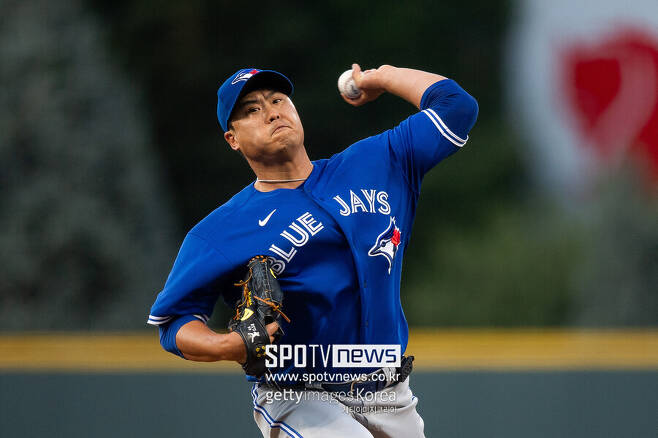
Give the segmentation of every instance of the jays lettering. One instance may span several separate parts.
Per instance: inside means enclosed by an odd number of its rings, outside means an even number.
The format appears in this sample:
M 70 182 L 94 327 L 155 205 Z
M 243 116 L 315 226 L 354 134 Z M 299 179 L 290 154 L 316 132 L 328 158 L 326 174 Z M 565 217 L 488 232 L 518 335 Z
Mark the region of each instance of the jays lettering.
M 357 213 L 379 213 L 385 215 L 390 214 L 391 208 L 388 202 L 388 193 L 384 191 L 378 191 L 374 189 L 360 189 L 360 191 L 349 190 L 349 195 L 344 195 L 345 199 L 339 195 L 332 197 L 338 204 L 340 208 L 339 213 L 343 216 L 348 216 Z
M 324 228 L 323 224 L 315 219 L 310 212 L 305 212 L 291 223 L 279 234 L 289 242 L 289 246 L 282 248 L 274 244 L 270 245 L 269 250 L 279 257 L 272 257 L 274 271 L 278 275 L 284 271 L 287 263 L 290 263 L 297 253 L 299 249 L 306 245 L 312 237 L 316 235 Z
M 369 257 L 375 257 L 379 256 L 386 261 L 387 271 L 390 276 L 395 257 L 401 242 L 402 230 L 397 226 L 395 217 L 391 217 L 391 207 L 389 203 L 389 194 L 385 191 L 380 191 L 373 189 L 366 189 L 354 190 L 350 189 L 349 194 L 337 195 L 332 198 L 338 204 L 339 210 L 339 214 L 343 216 L 348 216 L 359 213 L 389 215 L 389 221 L 386 227 L 377 237 L 373 245 L 368 252 Z

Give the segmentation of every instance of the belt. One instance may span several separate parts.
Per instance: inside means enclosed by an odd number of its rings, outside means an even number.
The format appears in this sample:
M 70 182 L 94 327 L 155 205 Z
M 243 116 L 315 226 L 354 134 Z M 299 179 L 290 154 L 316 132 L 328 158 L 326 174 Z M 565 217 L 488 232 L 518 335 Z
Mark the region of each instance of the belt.
M 376 392 L 404 381 L 412 372 L 414 356 L 402 356 L 400 367 L 384 367 L 353 381 L 347 382 L 307 383 L 303 383 L 292 385 L 273 385 L 279 389 L 294 389 L 315 390 L 331 392 L 338 392 L 348 394 L 367 394 Z

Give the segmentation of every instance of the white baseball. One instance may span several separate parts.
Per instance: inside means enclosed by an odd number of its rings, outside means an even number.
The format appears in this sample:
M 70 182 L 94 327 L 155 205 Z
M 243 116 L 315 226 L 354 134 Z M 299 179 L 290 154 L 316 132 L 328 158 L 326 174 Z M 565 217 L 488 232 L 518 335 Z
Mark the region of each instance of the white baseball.
M 348 99 L 354 99 L 358 98 L 361 94 L 361 90 L 357 87 L 352 77 L 353 70 L 351 69 L 346 71 L 341 74 L 338 80 L 338 88 L 341 94 L 345 95 Z

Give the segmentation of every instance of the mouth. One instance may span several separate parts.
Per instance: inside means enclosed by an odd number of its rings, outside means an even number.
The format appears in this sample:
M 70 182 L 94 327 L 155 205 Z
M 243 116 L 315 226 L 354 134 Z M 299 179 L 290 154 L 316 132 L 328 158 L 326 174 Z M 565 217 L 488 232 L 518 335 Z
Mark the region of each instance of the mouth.
M 277 127 L 272 131 L 272 135 L 277 134 L 275 133 L 281 132 L 285 127 L 285 129 L 289 129 L 291 128 L 287 125 L 281 125 Z

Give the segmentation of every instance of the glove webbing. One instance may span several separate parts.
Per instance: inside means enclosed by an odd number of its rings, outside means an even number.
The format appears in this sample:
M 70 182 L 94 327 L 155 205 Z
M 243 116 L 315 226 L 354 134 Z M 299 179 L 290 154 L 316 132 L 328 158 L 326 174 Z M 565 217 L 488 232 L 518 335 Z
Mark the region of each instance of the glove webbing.
M 250 306 L 252 303 L 251 297 L 269 306 L 280 315 L 289 323 L 291 322 L 289 318 L 280 308 L 282 304 L 277 304 L 269 298 L 264 299 L 255 295 L 249 290 L 248 285 L 249 280 L 251 280 L 251 274 L 252 276 L 251 269 L 248 278 L 239 282 L 234 284 L 236 286 L 243 286 L 243 302 L 241 302 L 236 310 L 236 314 L 235 319 L 239 318 L 240 309 L 243 305 Z
M 240 313 L 244 308 L 251 306 L 252 302 L 251 295 L 250 291 L 245 287 L 243 290 L 243 296 L 242 300 L 236 307 L 236 312 L 233 318 L 231 319 L 238 320 L 239 320 L 241 316 Z M 236 286 L 239 284 L 235 284 Z

